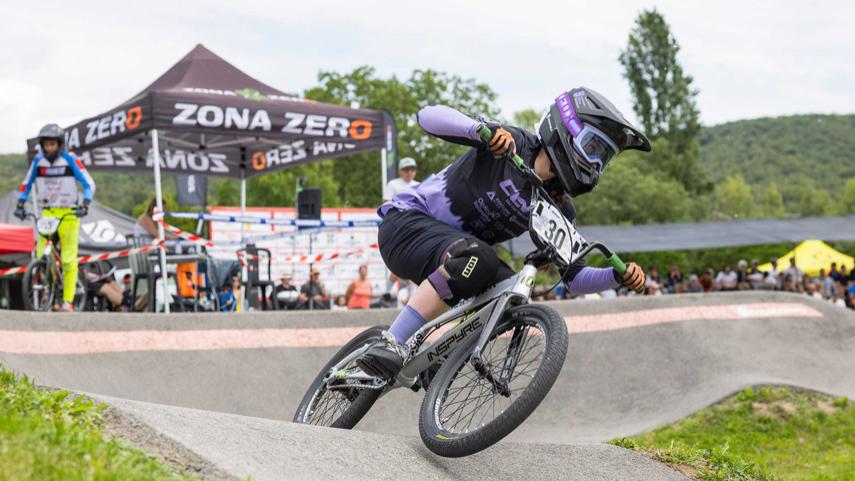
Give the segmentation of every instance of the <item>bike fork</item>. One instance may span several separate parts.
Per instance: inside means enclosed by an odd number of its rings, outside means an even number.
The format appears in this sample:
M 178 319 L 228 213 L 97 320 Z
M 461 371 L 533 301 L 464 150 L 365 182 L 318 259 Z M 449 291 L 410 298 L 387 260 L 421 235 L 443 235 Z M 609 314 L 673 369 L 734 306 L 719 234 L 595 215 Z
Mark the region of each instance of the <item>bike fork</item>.
M 515 299 L 526 302 L 530 295 L 537 269 L 532 265 L 526 264 L 519 274 L 517 282 L 513 289 L 497 299 L 490 314 L 489 319 L 482 331 L 475 347 L 470 357 L 470 362 L 475 370 L 489 382 L 493 385 L 493 389 L 498 393 L 506 397 L 510 397 L 509 381 L 515 365 L 515 360 L 505 361 L 500 378 L 494 376 L 489 365 L 485 363 L 481 356 L 484 348 L 489 340 L 490 336 L 496 325 L 507 309 L 511 301 Z M 516 355 L 516 349 L 509 349 L 508 355 Z M 517 331 L 515 331 L 514 341 L 518 341 Z

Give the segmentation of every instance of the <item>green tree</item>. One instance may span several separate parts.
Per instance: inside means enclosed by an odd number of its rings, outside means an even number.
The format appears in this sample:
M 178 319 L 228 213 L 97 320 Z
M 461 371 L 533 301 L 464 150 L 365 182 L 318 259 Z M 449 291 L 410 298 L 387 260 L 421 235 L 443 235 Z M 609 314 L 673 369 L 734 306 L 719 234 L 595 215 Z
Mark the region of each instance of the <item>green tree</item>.
M 839 213 L 842 215 L 848 215 L 855 214 L 855 178 L 851 178 L 845 181 L 843 192 L 841 196 L 839 207 Z
M 715 191 L 715 196 L 717 211 L 720 216 L 730 219 L 739 218 L 750 218 L 755 217 L 758 213 L 756 204 L 750 187 L 741 176 L 729 176 L 724 182 L 716 186 Z
M 623 76 L 628 80 L 633 97 L 633 108 L 644 130 L 654 141 L 651 163 L 661 172 L 679 181 L 687 191 L 697 195 L 706 194 L 712 187 L 707 173 L 698 163 L 699 144 L 696 138 L 700 130 L 699 113 L 696 103 L 697 90 L 692 87 L 692 77 L 684 72 L 677 59 L 679 46 L 664 18 L 656 9 L 641 12 L 629 36 L 626 48 L 620 53 L 619 60 L 623 68 Z
M 599 184 L 593 192 L 573 199 L 577 209 L 578 220 L 582 224 L 637 224 L 688 221 L 692 219 L 692 198 L 680 183 L 674 180 L 643 173 L 630 161 L 619 158 L 609 165 Z
M 513 114 L 512 120 L 514 125 L 529 131 L 534 132 L 534 126 L 540 122 L 542 115 L 533 109 L 524 109 L 526 110 L 519 111 Z
M 783 216 L 785 212 L 782 195 L 778 189 L 777 185 L 774 181 L 770 181 L 763 189 L 756 189 L 756 202 L 762 216 L 765 217 L 779 218 Z
M 801 216 L 824 216 L 832 214 L 834 210 L 834 206 L 830 195 L 828 191 L 817 188 L 814 181 L 809 177 L 800 175 L 788 180 L 788 182 L 782 186 L 782 194 L 786 211 L 793 214 Z
M 654 138 L 665 136 L 674 141 L 678 152 L 684 152 L 700 130 L 699 113 L 696 104 L 697 91 L 692 86 L 692 77 L 684 72 L 676 58 L 680 48 L 662 14 L 655 9 L 641 12 L 636 20 L 635 26 L 630 33 L 626 49 L 621 52 L 619 60 L 624 69 L 624 77 L 629 81 L 634 99 L 633 107 L 647 134 Z
M 398 157 L 411 156 L 419 163 L 419 180 L 441 169 L 465 151 L 466 147 L 456 145 L 428 136 L 416 123 L 416 113 L 424 106 L 440 104 L 451 106 L 465 113 L 497 117 L 498 110 L 494 103 L 496 96 L 490 87 L 474 80 L 432 70 L 416 70 L 406 80 L 396 77 L 380 78 L 373 67 L 364 66 L 347 73 L 321 72 L 318 77 L 319 85 L 305 91 L 305 98 L 326 102 L 365 108 L 382 109 L 392 113 L 398 130 Z M 337 197 L 343 205 L 360 206 L 376 206 L 381 202 L 380 167 L 377 153 L 370 153 L 351 156 L 333 161 L 332 171 Z
M 661 137 L 652 141 L 652 152 L 640 154 L 645 162 L 646 170 L 657 175 L 663 175 L 676 180 L 681 183 L 686 190 L 696 195 L 704 195 L 712 190 L 713 185 L 707 172 L 697 160 L 699 147 L 696 141 L 691 143 L 688 150 L 681 153 L 676 150 L 672 141 L 665 137 Z

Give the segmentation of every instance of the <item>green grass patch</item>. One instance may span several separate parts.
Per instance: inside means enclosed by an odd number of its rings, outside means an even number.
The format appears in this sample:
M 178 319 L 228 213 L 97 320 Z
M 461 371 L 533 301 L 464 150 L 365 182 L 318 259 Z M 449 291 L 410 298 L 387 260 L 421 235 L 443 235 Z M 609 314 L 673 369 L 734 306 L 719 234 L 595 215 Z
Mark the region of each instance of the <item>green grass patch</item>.
M 72 396 L 66 391 L 55 391 L 36 388 L 29 379 L 17 377 L 0 366 L 0 480 L 11 481 L 27 480 L 50 481 L 115 480 L 160 480 L 181 481 L 191 479 L 175 473 L 171 468 L 131 446 L 127 441 L 106 438 L 102 432 L 103 418 L 100 413 L 104 406 L 96 406 L 91 400 Z
M 816 393 L 784 388 L 765 387 L 757 389 L 747 389 L 719 404 L 712 406 L 676 423 L 630 439 L 613 440 L 612 444 L 644 452 L 673 466 L 685 474 L 699 480 L 758 480 L 855 481 L 855 406 L 846 398 L 836 398 Z

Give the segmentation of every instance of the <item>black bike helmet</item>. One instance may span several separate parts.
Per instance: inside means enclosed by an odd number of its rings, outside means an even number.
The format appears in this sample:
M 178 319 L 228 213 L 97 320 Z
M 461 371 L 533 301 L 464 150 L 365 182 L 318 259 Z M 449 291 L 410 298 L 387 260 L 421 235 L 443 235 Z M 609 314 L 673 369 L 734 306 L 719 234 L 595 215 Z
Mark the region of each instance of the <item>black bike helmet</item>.
M 58 155 L 64 148 L 64 131 L 58 124 L 47 124 L 41 128 L 38 134 L 38 141 L 46 158 L 51 161 L 55 160 Z M 58 143 L 58 148 L 55 153 L 48 155 L 44 150 L 43 141 L 48 139 L 56 140 Z
M 553 169 L 566 192 L 573 196 L 589 192 L 596 186 L 600 175 L 610 159 L 624 150 L 633 149 L 649 152 L 651 148 L 649 141 L 643 133 L 624 118 L 623 114 L 604 96 L 586 87 L 579 87 L 560 95 L 547 110 L 538 127 L 538 136 L 549 158 Z

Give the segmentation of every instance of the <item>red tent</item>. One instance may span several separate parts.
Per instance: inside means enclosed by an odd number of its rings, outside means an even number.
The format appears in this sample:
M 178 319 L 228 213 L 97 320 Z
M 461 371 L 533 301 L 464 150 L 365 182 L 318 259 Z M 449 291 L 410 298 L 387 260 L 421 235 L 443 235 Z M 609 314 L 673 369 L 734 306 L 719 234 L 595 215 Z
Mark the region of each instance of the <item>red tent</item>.
M 0 255 L 17 254 L 28 254 L 32 252 L 34 248 L 34 232 L 32 227 L 28 226 L 24 226 L 7 224 L 0 224 Z

